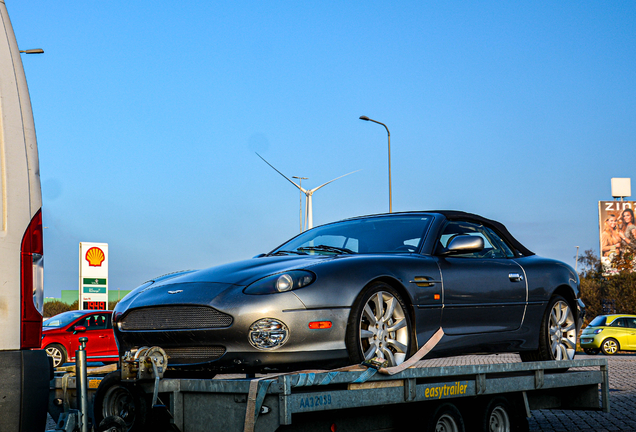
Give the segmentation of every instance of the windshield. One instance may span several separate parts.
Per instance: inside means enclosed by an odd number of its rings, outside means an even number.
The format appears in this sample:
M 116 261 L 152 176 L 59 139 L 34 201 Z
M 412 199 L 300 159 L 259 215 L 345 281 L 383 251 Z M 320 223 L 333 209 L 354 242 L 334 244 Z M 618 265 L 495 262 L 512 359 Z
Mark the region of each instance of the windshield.
M 82 311 L 69 311 L 54 316 L 54 317 L 48 319 L 43 322 L 43 327 L 63 327 L 67 325 L 76 319 L 84 315 L 86 313 Z
M 601 327 L 606 325 L 606 316 L 597 316 L 590 322 L 589 326 L 592 327 Z
M 358 219 L 334 223 L 318 227 L 301 234 L 273 251 L 268 255 L 283 254 L 358 254 L 381 253 L 403 253 L 416 252 L 431 221 L 431 217 L 419 215 L 415 216 L 394 216 Z

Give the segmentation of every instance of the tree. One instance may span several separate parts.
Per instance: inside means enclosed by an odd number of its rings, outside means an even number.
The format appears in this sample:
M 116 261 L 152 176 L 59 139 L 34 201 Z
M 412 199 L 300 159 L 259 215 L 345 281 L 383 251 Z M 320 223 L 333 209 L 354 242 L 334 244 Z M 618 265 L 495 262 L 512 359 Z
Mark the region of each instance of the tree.
M 633 270 L 633 259 L 623 254 L 612 259 L 611 266 L 619 271 L 615 274 L 605 275 L 600 258 L 591 250 L 586 250 L 579 258 L 578 262 L 583 268 L 579 275 L 581 283 L 581 297 L 586 306 L 586 323 L 597 316 L 605 313 L 603 306 L 603 301 L 613 301 L 616 313 L 636 313 L 636 274 Z

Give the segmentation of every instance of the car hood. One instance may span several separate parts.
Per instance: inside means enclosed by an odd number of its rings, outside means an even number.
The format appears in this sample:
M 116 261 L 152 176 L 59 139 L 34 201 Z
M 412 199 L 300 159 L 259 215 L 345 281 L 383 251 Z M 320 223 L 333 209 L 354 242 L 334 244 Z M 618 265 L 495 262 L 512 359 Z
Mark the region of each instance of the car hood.
M 202 270 L 183 274 L 183 275 L 153 284 L 154 287 L 184 283 L 198 283 L 203 282 L 246 286 L 264 277 L 274 274 L 292 270 L 307 269 L 318 264 L 335 259 L 335 256 L 331 256 L 311 255 L 313 256 L 286 256 L 260 257 L 217 266 Z

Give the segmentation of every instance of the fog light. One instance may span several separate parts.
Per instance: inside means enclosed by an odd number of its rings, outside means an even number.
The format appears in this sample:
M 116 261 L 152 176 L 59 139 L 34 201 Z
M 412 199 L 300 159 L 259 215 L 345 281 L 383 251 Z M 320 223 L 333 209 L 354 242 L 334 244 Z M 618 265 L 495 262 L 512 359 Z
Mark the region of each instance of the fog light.
M 287 340 L 289 335 L 289 331 L 286 325 L 282 322 L 278 320 L 269 318 L 265 318 L 257 321 L 250 326 L 249 335 L 249 340 L 252 346 L 258 349 L 269 350 L 281 347 Z

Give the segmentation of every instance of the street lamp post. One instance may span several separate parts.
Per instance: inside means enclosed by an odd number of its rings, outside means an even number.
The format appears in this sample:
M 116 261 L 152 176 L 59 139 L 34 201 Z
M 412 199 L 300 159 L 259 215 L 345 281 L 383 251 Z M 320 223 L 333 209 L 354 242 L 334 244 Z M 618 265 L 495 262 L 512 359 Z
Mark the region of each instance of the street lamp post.
M 391 158 L 390 137 L 390 133 L 388 128 L 385 124 L 375 120 L 371 119 L 366 116 L 360 116 L 359 119 L 366 121 L 370 121 L 381 125 L 385 127 L 388 137 L 388 172 L 389 194 L 389 213 L 393 212 L 392 211 L 392 196 L 391 173 Z

